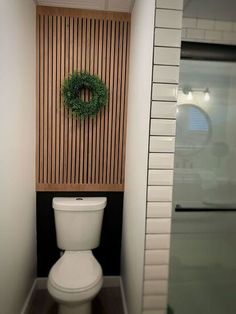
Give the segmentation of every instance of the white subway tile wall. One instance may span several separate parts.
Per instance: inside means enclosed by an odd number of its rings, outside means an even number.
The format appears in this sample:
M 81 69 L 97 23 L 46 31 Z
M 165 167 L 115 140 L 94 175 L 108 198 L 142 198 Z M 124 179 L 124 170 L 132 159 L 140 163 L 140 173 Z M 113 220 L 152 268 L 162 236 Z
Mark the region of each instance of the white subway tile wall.
M 179 65 L 180 61 L 180 48 L 176 48 L 160 47 L 155 47 L 154 50 L 154 64 L 163 65 L 168 65 L 172 64 L 173 65 Z
M 147 218 L 160 218 L 171 217 L 172 203 L 170 202 L 148 202 L 147 205 Z
M 210 30 L 206 30 L 205 35 L 205 37 L 208 41 L 208 38 L 211 42 L 211 40 L 215 41 L 219 41 L 222 40 L 222 33 L 220 31 Z
M 146 249 L 149 250 L 154 250 L 169 249 L 170 247 L 170 234 L 147 234 L 146 237 Z
M 148 186 L 148 201 L 151 202 L 171 202 L 172 200 L 172 186 L 163 186 L 158 185 L 154 186 Z
M 182 17 L 183 0 L 156 0 L 156 11 L 153 67 L 151 112 L 150 123 L 150 133 L 148 175 L 147 205 L 146 218 L 146 231 L 145 252 L 143 310 L 143 314 L 166 314 L 168 295 L 169 257 L 171 224 L 174 158 L 175 145 L 176 123 L 176 106 L 179 76 Z M 189 20 L 186 25 L 195 26 L 198 22 Z
M 154 101 L 152 102 L 151 117 L 154 118 L 175 119 L 176 117 L 176 103 L 174 102 L 168 102 Z
M 150 152 L 165 153 L 174 153 L 175 147 L 175 137 L 170 137 L 164 136 L 166 137 L 156 136 L 151 136 L 150 139 Z
M 152 309 L 150 310 L 157 309 L 162 309 L 167 307 L 167 295 L 158 295 L 156 296 L 153 295 L 149 296 L 144 296 L 144 310 L 146 310 Z
M 159 65 L 155 65 L 154 67 L 153 76 L 153 80 L 154 82 L 165 83 L 174 83 L 174 84 L 178 83 L 179 73 L 178 68 L 180 67 L 176 66 Z
M 149 156 L 149 169 L 173 169 L 174 165 L 174 156 L 173 154 L 157 153 L 150 153 Z
M 215 21 L 214 27 L 216 30 L 231 31 L 233 30 L 233 22 L 223 21 Z
M 164 83 L 160 84 L 153 83 L 153 89 L 152 94 L 153 100 L 168 101 L 175 101 L 175 103 L 177 99 L 178 87 L 176 84 L 168 84 L 168 82 L 166 83 L 162 82 Z
M 212 30 L 214 27 L 214 20 L 202 19 L 197 19 L 197 28 L 200 29 Z
M 145 255 L 145 261 L 146 265 L 164 265 L 169 263 L 169 251 L 167 250 L 146 250 Z
M 186 29 L 187 37 L 187 38 L 191 38 L 195 40 L 199 39 L 200 41 L 205 35 L 205 30 L 199 29 Z
M 145 280 L 166 280 L 168 279 L 169 269 L 168 265 L 146 265 L 144 269 L 144 276 Z
M 171 136 L 175 136 L 176 129 L 176 125 L 175 120 L 161 119 L 151 119 L 151 128 L 150 133 L 151 135 L 155 135 L 166 136 L 166 135 Z
M 148 280 L 144 282 L 144 295 L 150 295 L 155 293 L 156 294 L 167 294 L 168 290 L 168 281 L 166 280 Z
M 149 234 L 166 234 L 170 233 L 171 227 L 171 219 L 169 218 L 148 218 L 146 221 L 146 233 Z
M 182 40 L 187 41 L 194 41 L 199 42 L 214 43 L 234 45 L 236 44 L 236 22 L 226 21 L 212 20 L 206 19 L 190 18 L 184 17 L 182 25 Z
M 236 44 L 236 32 L 223 32 L 223 42 L 227 42 Z
M 156 0 L 156 8 L 161 8 L 175 10 L 175 9 L 178 10 L 182 10 L 183 8 L 183 0 Z
M 173 170 L 156 170 L 151 169 L 153 170 L 149 170 L 148 175 L 148 184 L 151 185 L 173 185 Z
M 167 28 L 180 29 L 182 26 L 182 11 L 165 9 L 156 9 L 156 13 L 155 26 L 158 27 Z
M 195 18 L 183 18 L 182 24 L 182 28 L 196 28 L 197 26 L 197 19 Z
M 164 46 L 169 47 L 180 47 L 181 45 L 181 40 L 180 42 L 181 36 L 181 31 L 180 31 L 177 29 L 160 28 L 156 28 L 155 31 L 155 46 L 160 46 L 160 47 Z

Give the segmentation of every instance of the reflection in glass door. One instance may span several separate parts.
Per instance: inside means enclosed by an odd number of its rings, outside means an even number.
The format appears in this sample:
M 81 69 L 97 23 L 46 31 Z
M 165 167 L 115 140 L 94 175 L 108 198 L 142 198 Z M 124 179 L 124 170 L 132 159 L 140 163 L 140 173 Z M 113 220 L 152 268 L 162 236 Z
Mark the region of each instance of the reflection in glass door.
M 169 295 L 170 313 L 179 314 L 229 314 L 236 313 L 236 63 L 228 62 L 181 60 L 180 69 L 180 86 L 177 109 L 177 123 L 176 146 L 173 199 L 174 199 L 171 244 Z

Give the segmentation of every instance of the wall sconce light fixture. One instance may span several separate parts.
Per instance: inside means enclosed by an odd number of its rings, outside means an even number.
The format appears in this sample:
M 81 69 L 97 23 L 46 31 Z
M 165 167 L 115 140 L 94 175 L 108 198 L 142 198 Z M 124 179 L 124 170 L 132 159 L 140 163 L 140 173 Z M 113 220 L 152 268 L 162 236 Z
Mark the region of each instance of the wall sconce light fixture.
M 188 101 L 189 101 L 193 100 L 194 94 L 195 93 L 199 93 L 204 95 L 204 98 L 203 98 L 205 102 L 207 102 L 209 101 L 211 97 L 210 98 L 210 93 L 209 88 L 204 89 L 198 88 L 196 88 L 192 89 L 192 88 L 188 86 L 189 87 L 185 87 L 181 88 L 180 86 L 179 90 L 183 92 L 183 93 L 186 97 Z
M 206 102 L 210 100 L 210 95 L 208 87 L 204 92 L 204 101 L 206 101 Z
M 185 95 L 186 95 L 188 100 L 192 100 L 193 98 L 193 93 L 191 88 L 189 87 L 184 87 L 182 90 Z
M 192 100 L 193 98 L 193 93 L 191 89 L 190 89 L 187 94 L 187 98 L 188 100 Z

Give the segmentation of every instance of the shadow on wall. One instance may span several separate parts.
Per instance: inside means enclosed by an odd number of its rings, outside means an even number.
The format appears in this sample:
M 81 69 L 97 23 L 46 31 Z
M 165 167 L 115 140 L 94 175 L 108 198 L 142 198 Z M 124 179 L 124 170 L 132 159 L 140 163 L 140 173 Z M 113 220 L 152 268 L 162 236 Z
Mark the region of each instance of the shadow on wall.
M 115 276 L 120 275 L 120 261 L 121 239 L 122 224 L 123 204 L 123 192 L 54 192 L 37 192 L 37 254 L 38 258 L 37 275 L 39 277 L 47 277 L 50 269 L 60 256 L 60 251 L 57 247 L 56 240 L 56 236 L 54 220 L 54 214 L 52 206 L 52 201 L 53 197 L 87 197 L 85 196 L 107 197 L 107 205 L 105 209 L 104 214 L 100 246 L 93 251 L 96 258 L 102 267 L 104 275 L 111 275 Z

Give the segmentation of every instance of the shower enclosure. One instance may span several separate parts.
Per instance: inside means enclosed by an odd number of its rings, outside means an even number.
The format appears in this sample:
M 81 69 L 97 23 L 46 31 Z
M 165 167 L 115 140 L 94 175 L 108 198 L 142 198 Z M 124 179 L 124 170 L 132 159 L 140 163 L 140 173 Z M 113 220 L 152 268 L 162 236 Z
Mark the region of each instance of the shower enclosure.
M 169 312 L 176 314 L 231 314 L 236 312 L 236 49 L 230 46 L 184 43 L 182 49 L 182 57 L 180 67 L 180 84 L 177 108 L 177 124 L 173 203 L 173 211 L 170 264 L 169 303 Z

